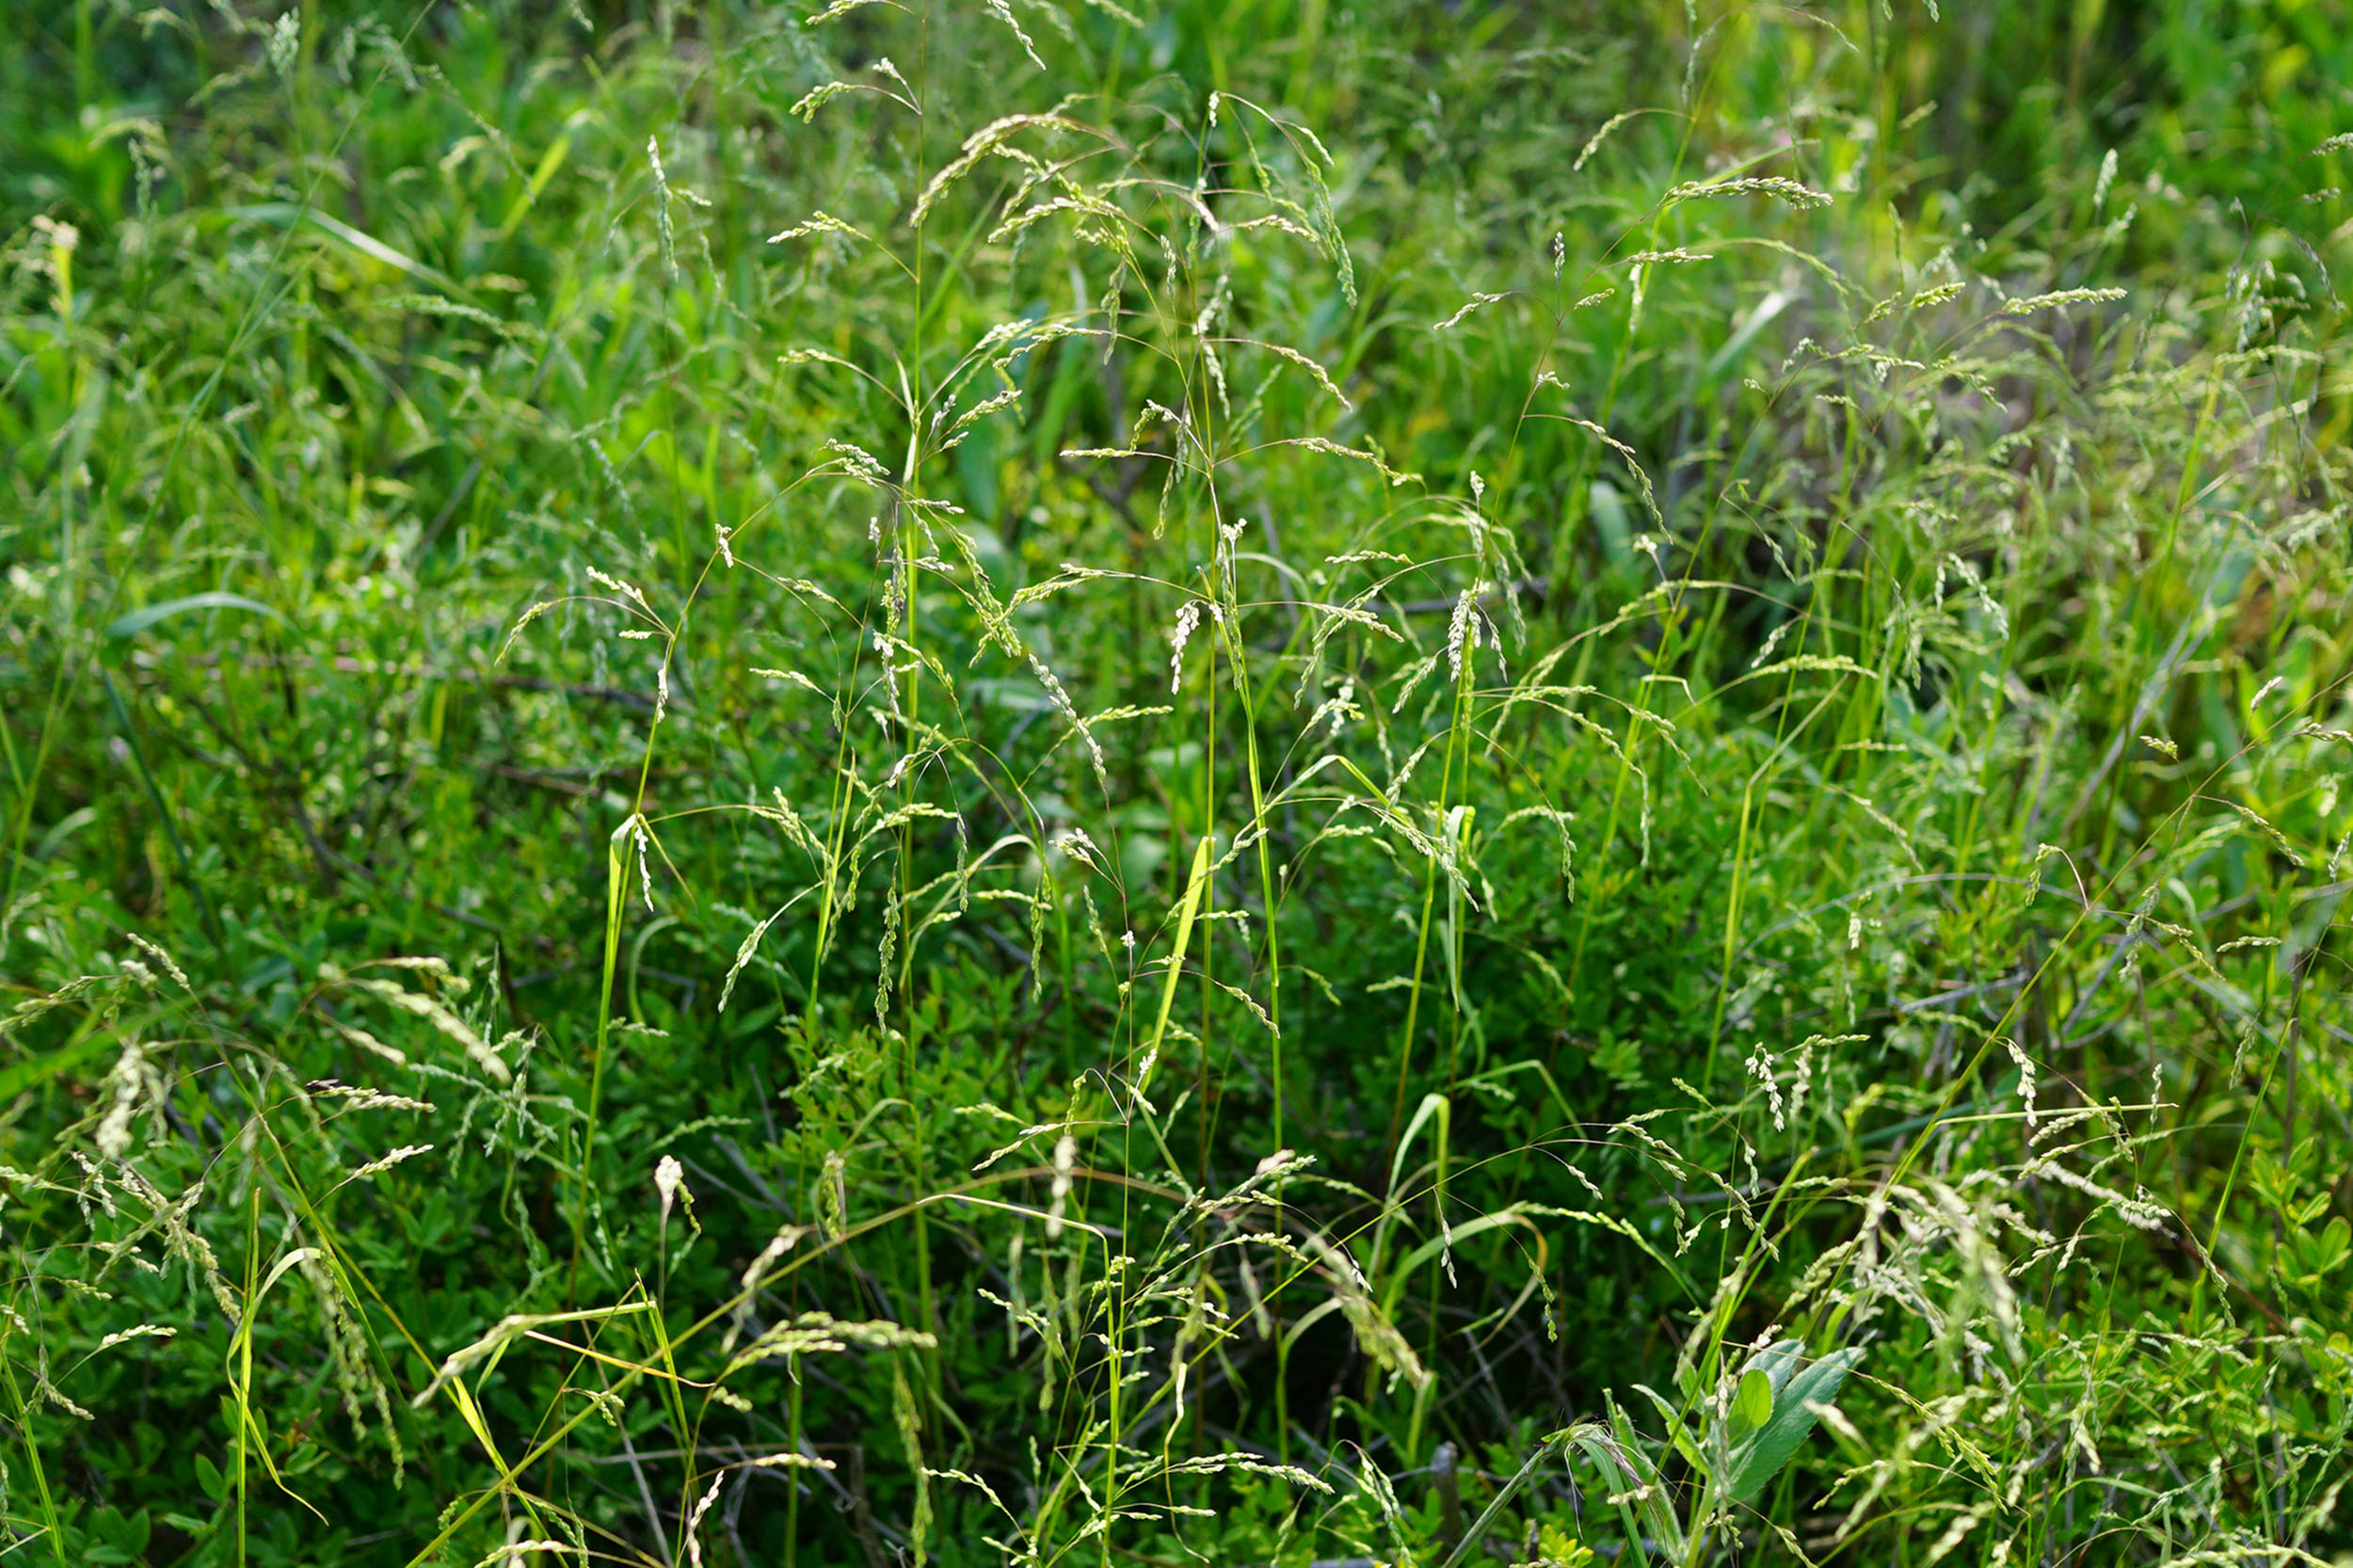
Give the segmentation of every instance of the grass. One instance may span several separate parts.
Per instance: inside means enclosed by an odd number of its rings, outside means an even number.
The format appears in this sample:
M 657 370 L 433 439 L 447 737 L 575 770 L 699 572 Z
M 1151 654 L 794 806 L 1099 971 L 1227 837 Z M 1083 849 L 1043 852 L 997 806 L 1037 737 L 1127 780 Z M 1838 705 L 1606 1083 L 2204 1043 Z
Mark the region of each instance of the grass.
M 1398 0 L 895 5 L 116 7 L 17 5 L 0 78 L 0 524 L 6 1306 L 0 1317 L 1 1555 L 70 1564 L 1552 1563 L 2344 1563 L 2353 1376 L 2347 1035 L 2347 400 L 2340 330 L 2351 43 L 2331 7 L 1434 7 Z

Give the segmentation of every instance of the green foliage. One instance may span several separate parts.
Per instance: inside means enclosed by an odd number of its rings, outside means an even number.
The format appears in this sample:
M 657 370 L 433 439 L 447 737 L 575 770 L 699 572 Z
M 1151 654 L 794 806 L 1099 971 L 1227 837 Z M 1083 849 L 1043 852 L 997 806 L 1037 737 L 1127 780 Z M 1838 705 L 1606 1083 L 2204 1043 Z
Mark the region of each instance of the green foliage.
M 2353 1560 L 2340 1499 L 2353 1429 L 2353 1079 L 2347 1075 L 2348 391 L 2340 339 L 2353 37 L 2339 6 L 1431 6 L 1404 0 L 870 0 L 835 5 L 17 5 L 0 62 L 1 840 L 1 1556 L 73 1564 L 1387 1562 L 2326 1563 Z

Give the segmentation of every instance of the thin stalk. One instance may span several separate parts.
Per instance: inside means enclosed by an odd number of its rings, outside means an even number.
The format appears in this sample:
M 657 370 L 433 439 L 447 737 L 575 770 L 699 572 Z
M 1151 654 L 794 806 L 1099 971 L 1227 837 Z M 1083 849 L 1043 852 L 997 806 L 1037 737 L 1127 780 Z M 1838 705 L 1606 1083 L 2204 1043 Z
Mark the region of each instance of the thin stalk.
M 1385 1161 L 1393 1162 L 1403 1124 L 1403 1110 L 1414 1053 L 1440 865 L 1437 856 L 1446 836 L 1446 818 L 1453 789 L 1456 739 L 1465 736 L 1465 765 L 1467 772 L 1467 723 L 1472 661 L 1466 637 L 1457 672 L 1455 703 L 1447 739 L 1433 839 L 1433 854 L 1425 876 L 1407 1017 L 1401 1045 L 1401 1059 L 1389 1131 L 1385 1145 Z

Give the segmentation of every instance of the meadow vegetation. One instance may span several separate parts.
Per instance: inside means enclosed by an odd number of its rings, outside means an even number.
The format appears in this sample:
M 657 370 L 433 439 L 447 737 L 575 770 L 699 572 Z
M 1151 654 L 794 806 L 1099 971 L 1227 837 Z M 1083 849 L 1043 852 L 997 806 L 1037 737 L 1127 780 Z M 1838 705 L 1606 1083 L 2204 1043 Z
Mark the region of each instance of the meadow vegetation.
M 0 1560 L 83 1565 L 1419 1564 L 2342 1564 L 2353 1561 L 2353 1095 L 2343 900 L 2353 888 L 2353 570 L 2341 276 L 2353 264 L 2353 30 L 2339 0 L 2222 7 L 2187 0 L 11 0 L 0 66 Z

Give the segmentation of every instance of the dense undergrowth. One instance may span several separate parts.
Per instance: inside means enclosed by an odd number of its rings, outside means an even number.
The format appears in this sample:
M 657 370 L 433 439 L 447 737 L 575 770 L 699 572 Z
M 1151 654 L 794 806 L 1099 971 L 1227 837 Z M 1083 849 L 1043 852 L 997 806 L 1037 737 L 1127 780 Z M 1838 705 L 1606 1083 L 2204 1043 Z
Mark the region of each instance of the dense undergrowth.
M 2353 1368 L 2345 894 L 2353 885 L 2344 306 L 2353 39 L 2341 5 L 1426 5 L 1399 0 L 845 0 L 840 5 L 128 4 L 15 5 L 0 66 L 3 912 L 5 1558 L 81 1564 L 1718 1562 L 2344 1563 Z

